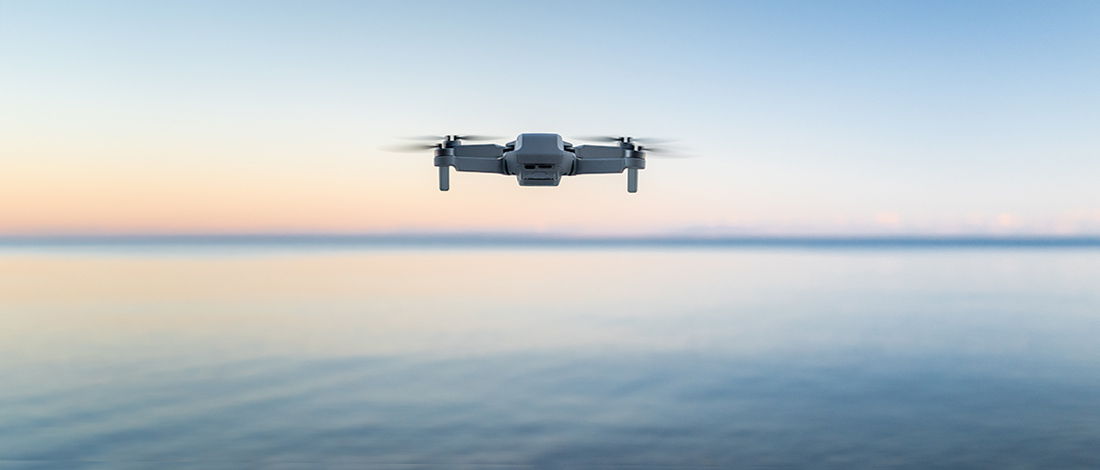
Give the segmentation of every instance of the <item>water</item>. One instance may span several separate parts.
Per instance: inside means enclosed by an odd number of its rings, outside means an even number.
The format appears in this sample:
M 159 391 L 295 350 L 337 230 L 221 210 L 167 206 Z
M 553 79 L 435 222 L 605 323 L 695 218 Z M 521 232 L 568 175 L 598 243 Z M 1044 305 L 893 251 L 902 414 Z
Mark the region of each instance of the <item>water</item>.
M 998 468 L 1097 468 L 1100 462 L 1100 251 L 1093 249 L 766 249 L 587 249 L 579 248 L 445 249 L 144 246 L 140 247 L 8 247 L 0 255 L 0 468 L 294 468 L 727 467 L 858 468 L 905 467 Z

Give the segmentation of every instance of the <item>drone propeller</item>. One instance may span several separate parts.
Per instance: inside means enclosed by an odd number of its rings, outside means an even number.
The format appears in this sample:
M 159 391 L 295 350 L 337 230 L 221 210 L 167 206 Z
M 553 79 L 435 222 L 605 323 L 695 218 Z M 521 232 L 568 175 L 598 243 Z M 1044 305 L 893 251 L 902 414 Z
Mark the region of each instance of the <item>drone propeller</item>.
M 431 149 L 441 148 L 443 144 L 409 144 L 405 145 L 389 146 L 382 149 L 393 152 L 420 152 Z
M 493 140 L 499 139 L 501 137 L 482 135 L 424 135 L 420 136 L 416 136 L 408 137 L 407 140 L 420 140 L 435 141 L 458 140 L 480 141 Z
M 676 142 L 674 139 L 650 138 L 643 137 L 639 138 L 635 138 L 627 136 L 579 136 L 579 140 L 585 140 L 589 141 L 613 143 L 614 142 L 623 143 L 627 142 L 645 144 L 643 143 L 656 144 Z
M 648 156 L 654 156 L 662 158 L 693 158 L 698 155 L 685 154 L 678 150 L 665 147 L 657 147 L 643 146 L 639 145 L 638 150 L 642 151 Z
M 665 158 L 690 158 L 696 155 L 685 154 L 681 151 L 677 149 L 666 147 L 652 147 L 651 144 L 658 144 L 676 142 L 676 139 L 650 138 L 634 138 L 626 136 L 580 136 L 580 140 L 614 143 L 624 143 L 635 144 L 638 150 L 645 152 L 647 155 Z
M 449 141 L 470 140 L 474 141 L 493 140 L 499 137 L 480 135 L 422 135 L 420 136 L 413 136 L 402 138 L 405 140 L 445 142 Z M 400 145 L 384 147 L 384 150 L 395 152 L 420 152 L 426 150 L 440 148 L 444 147 L 442 143 L 435 143 L 433 144 L 414 144 Z

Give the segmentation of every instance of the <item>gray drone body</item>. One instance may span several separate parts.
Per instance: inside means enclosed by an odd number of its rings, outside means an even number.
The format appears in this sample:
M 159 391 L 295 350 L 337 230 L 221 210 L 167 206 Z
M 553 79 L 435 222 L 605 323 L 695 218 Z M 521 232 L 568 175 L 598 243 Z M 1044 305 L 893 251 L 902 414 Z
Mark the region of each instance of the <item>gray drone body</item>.
M 516 176 L 520 186 L 558 186 L 562 176 L 621 173 L 626 169 L 628 176 L 628 192 L 633 193 L 637 192 L 637 171 L 645 168 L 645 151 L 628 137 L 620 138 L 616 146 L 580 145 L 575 147 L 557 134 L 528 133 L 519 135 L 516 140 L 503 145 L 489 144 L 463 145 L 461 136 L 448 136 L 436 147 L 434 164 L 439 168 L 439 183 L 441 192 L 449 190 L 449 167 L 454 167 L 456 171 L 491 173 Z

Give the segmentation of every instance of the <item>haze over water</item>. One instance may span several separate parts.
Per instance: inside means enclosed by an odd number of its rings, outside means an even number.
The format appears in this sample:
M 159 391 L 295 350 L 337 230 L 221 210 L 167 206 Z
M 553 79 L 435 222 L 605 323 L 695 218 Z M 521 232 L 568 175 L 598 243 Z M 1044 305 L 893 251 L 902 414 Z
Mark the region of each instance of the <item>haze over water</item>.
M 0 250 L 0 468 L 407 468 L 459 466 L 595 466 L 1096 468 L 1100 463 L 1100 255 L 1097 249 L 811 249 L 747 248 L 733 249 L 445 248 L 153 246 L 135 247 L 10 247 Z

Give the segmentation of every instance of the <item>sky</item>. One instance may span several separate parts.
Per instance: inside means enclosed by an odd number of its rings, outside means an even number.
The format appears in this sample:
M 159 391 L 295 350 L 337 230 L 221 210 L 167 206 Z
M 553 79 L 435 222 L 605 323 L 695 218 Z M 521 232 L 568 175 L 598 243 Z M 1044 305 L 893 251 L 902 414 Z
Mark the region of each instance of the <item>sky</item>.
M 773 235 L 1100 235 L 1100 2 L 927 1 L 867 2 L 718 1 L 432 2 L 239 1 L 79 2 L 0 0 L 0 235 L 520 232 L 579 234 Z M 431 155 L 389 151 L 410 135 L 469 133 L 503 136 L 500 144 L 523 132 L 554 132 L 577 144 L 576 136 L 608 134 L 677 139 L 677 147 L 695 159 L 649 159 L 636 194 L 627 194 L 625 174 L 566 177 L 557 188 L 519 187 L 514 177 L 453 172 L 450 192 L 439 192 Z

